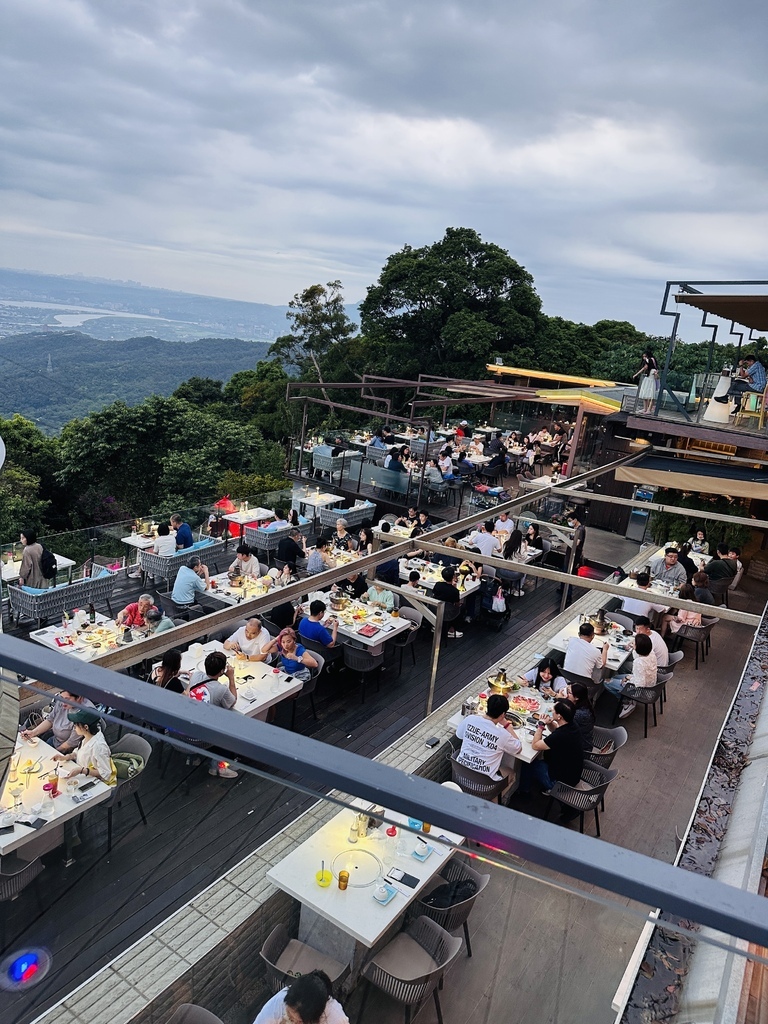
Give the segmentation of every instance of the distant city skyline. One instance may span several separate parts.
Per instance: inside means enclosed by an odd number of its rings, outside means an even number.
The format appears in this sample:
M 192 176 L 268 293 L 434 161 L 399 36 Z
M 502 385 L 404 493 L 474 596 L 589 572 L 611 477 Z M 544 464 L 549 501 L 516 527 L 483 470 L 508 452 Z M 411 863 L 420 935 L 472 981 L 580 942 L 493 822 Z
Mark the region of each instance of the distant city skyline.
M 624 318 L 649 333 L 665 334 L 669 324 L 658 315 L 662 284 L 668 278 L 760 278 L 768 252 L 763 53 L 762 8 L 752 0 L 738 0 L 727 6 L 703 0 L 690 12 L 657 0 L 634 6 L 552 0 L 546 7 L 489 0 L 484 5 L 330 0 L 320 7 L 303 0 L 273 7 L 248 0 L 107 4 L 89 0 L 8 0 L 0 44 L 0 79 L 6 99 L 0 110 L 0 244 L 3 264 L 45 273 L 120 279 L 200 295 L 280 305 L 312 283 L 341 279 L 348 302 L 360 302 L 391 252 L 434 243 L 448 227 L 468 226 L 505 249 L 533 275 L 546 314 L 584 322 Z

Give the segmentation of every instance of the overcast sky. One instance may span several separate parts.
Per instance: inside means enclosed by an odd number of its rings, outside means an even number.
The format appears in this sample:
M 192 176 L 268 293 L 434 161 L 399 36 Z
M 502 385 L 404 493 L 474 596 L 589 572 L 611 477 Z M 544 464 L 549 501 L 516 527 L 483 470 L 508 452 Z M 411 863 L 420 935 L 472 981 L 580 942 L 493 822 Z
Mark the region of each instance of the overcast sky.
M 656 334 L 669 329 L 657 314 L 666 279 L 765 277 L 768 248 L 766 129 L 766 15 L 763 3 L 698 1 L 520 0 L 359 0 L 5 0 L 0 13 L 0 265 L 57 273 L 85 273 L 187 291 L 281 304 L 309 284 L 341 278 L 348 301 L 360 300 L 391 252 L 436 241 L 448 226 L 468 226 L 504 248 L 533 274 L 546 312 L 578 320 L 627 319 Z

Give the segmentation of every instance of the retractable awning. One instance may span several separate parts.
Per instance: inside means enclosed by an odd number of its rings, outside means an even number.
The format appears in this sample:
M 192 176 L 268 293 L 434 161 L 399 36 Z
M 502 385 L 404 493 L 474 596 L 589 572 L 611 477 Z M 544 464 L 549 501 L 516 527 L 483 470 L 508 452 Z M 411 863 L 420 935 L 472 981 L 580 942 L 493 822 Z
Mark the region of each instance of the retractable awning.
M 768 500 L 768 469 L 700 462 L 688 459 L 678 459 L 649 454 L 632 464 L 618 467 L 615 472 L 615 479 L 644 486 L 665 487 L 689 492 L 718 494 L 753 499 Z
M 674 295 L 675 302 L 685 304 L 754 330 L 768 332 L 768 295 L 722 295 L 681 293 Z

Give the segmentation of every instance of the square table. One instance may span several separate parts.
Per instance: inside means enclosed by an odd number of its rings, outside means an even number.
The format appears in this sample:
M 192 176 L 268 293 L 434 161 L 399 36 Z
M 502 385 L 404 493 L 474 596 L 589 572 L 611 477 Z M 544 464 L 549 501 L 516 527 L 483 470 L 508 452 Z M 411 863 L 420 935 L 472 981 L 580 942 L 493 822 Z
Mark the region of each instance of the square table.
M 238 693 L 237 701 L 232 710 L 239 712 L 246 717 L 255 718 L 265 721 L 270 708 L 282 701 L 298 694 L 304 686 L 304 681 L 295 679 L 281 670 L 275 671 L 274 666 L 261 662 L 251 662 L 238 658 L 231 652 L 225 651 L 222 642 L 210 641 L 205 644 L 192 644 L 189 650 L 182 654 L 182 672 L 191 673 L 197 670 L 204 671 L 204 662 L 207 654 L 217 651 L 223 652 L 235 671 L 235 682 Z
M 382 532 L 380 524 L 373 528 L 373 533 L 378 539 L 383 540 L 391 539 L 393 541 L 397 541 L 410 538 L 412 531 L 414 527 L 402 526 L 403 525 L 390 524 L 390 530 L 387 532 Z
M 226 520 L 242 526 L 248 525 L 254 522 L 273 519 L 275 514 L 273 510 L 260 507 L 256 507 L 251 509 L 226 514 L 222 517 Z
M 623 636 L 623 631 L 621 627 L 615 626 L 604 636 L 595 635 L 591 644 L 601 652 L 605 642 L 609 643 L 609 651 L 606 664 L 608 668 L 615 672 L 619 670 L 632 653 L 632 649 L 627 645 L 633 638 Z M 567 651 L 567 647 L 570 640 L 578 636 L 581 616 L 576 616 L 564 627 L 548 641 L 550 646 L 554 649 L 563 652 Z
M 303 514 L 308 507 L 313 509 L 313 521 L 317 518 L 319 508 L 326 508 L 342 504 L 344 500 L 343 496 L 336 495 L 329 492 L 321 492 L 319 487 L 314 489 L 307 487 L 302 490 L 294 491 L 293 498 L 294 507 L 298 503 L 298 513 Z
M 396 812 L 384 812 L 385 820 L 396 824 L 405 849 L 401 856 L 396 853 L 397 841 L 385 836 L 386 825 L 353 844 L 348 843 L 349 832 L 356 813 L 355 806 L 370 810 L 370 805 L 356 800 L 354 806 L 343 810 L 270 868 L 266 876 L 273 884 L 295 898 L 301 905 L 298 939 L 317 949 L 322 950 L 342 963 L 351 963 L 351 972 L 344 988 L 353 986 L 371 949 L 395 928 L 410 906 L 447 861 L 450 852 L 445 846 L 435 844 L 432 853 L 422 862 L 412 855 L 417 839 L 413 834 L 399 828 L 407 823 L 407 817 Z M 381 871 L 385 876 L 394 865 L 419 879 L 414 889 L 392 882 L 397 891 L 393 899 L 386 905 L 378 904 L 372 895 Z M 335 875 L 330 887 L 322 888 L 316 884 L 315 875 L 323 863 Z M 463 843 L 463 837 L 447 831 L 435 829 L 433 834 L 444 838 L 457 847 Z M 350 883 L 346 891 L 338 890 L 337 871 L 344 868 L 350 871 Z M 353 884 L 356 874 L 362 883 L 371 877 L 368 884 Z
M 70 794 L 61 778 L 59 784 L 62 791 L 53 799 L 42 789 L 57 762 L 52 761 L 57 750 L 40 738 L 35 741 L 23 740 L 18 736 L 14 761 L 18 759 L 17 782 L 10 782 L 10 774 L 0 798 L 2 813 L 12 813 L 15 800 L 20 799 L 23 805 L 18 810 L 18 818 L 33 821 L 37 818 L 45 818 L 45 823 L 37 830 L 17 820 L 12 833 L 0 834 L 0 855 L 6 855 L 26 847 L 25 853 L 35 857 L 34 846 L 41 845 L 41 853 L 65 842 L 63 826 L 65 822 L 77 817 L 86 810 L 108 799 L 113 792 L 113 788 L 98 780 L 82 794 L 79 787 Z M 28 761 L 40 768 L 29 775 L 21 770 Z M 64 762 L 62 775 L 75 767 L 72 762 Z M 72 863 L 71 850 L 68 844 L 66 865 Z M 84 785 L 88 780 L 82 779 Z

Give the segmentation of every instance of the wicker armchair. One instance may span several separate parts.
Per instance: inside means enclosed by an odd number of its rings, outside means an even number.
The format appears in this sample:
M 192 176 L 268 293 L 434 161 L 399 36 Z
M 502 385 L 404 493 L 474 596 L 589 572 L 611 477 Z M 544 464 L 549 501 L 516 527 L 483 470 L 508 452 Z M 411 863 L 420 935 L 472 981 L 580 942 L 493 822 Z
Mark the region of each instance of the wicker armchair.
M 574 788 L 558 781 L 550 791 L 550 797 L 545 818 L 548 817 L 555 800 L 580 813 L 580 832 L 584 833 L 584 814 L 592 809 L 595 817 L 596 836 L 600 838 L 599 809 L 609 784 L 618 775 L 618 770 L 604 768 L 590 762 L 585 762 L 580 781 Z
M 319 508 L 319 517 L 321 526 L 335 528 L 336 522 L 339 518 L 344 519 L 349 529 L 353 529 L 359 526 L 367 519 L 373 521 L 376 509 L 375 503 L 366 501 L 355 505 L 349 509 L 337 508 Z
M 60 618 L 63 612 L 87 606 L 91 603 L 97 604 L 104 601 L 112 614 L 109 600 L 117 580 L 116 574 L 109 573 L 94 579 L 89 577 L 70 584 L 63 584 L 36 594 L 29 593 L 18 586 L 8 585 L 8 590 L 11 616 L 15 618 L 17 626 L 21 617 L 37 620 L 38 629 L 47 618 Z
M 274 928 L 265 941 L 260 951 L 260 955 L 266 966 L 267 974 L 273 993 L 277 992 L 294 978 L 315 970 L 323 970 L 335 986 L 346 973 L 349 967 L 300 941 L 289 937 L 287 925 L 281 923 Z
M 184 549 L 171 556 L 161 556 L 142 550 L 139 555 L 139 561 L 142 573 L 163 579 L 166 583 L 167 589 L 170 590 L 172 584 L 175 580 L 179 570 L 193 556 L 198 556 L 203 564 L 210 565 L 224 551 L 225 545 L 224 540 L 219 539 L 198 547 Z
M 315 449 L 312 454 L 313 470 L 328 473 L 332 484 L 334 473 L 343 474 L 345 468 L 353 461 L 362 459 L 362 452 L 350 450 L 334 457 L 330 453 L 331 449 L 327 446 L 322 446 L 324 450 Z
M 376 987 L 406 1007 L 406 1021 L 410 1021 L 412 1007 L 419 1007 L 432 993 L 439 1023 L 443 1022 L 438 987 L 444 975 L 459 955 L 462 944 L 461 939 L 454 937 L 426 916 L 419 916 L 373 957 L 363 970 L 362 976 L 367 983 L 357 1020 L 366 1021 L 364 1010 L 371 987 Z

